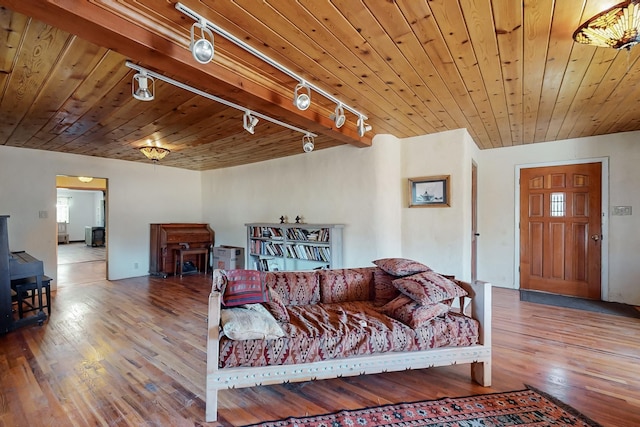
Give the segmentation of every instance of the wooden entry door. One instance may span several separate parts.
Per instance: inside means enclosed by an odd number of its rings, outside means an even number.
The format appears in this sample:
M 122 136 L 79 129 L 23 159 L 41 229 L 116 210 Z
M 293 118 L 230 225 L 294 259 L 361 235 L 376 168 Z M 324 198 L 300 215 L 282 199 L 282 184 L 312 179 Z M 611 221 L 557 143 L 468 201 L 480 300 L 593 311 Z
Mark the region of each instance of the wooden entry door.
M 535 290 L 599 300 L 601 293 L 601 163 L 587 163 L 583 164 L 522 169 L 520 175 L 520 289 Z

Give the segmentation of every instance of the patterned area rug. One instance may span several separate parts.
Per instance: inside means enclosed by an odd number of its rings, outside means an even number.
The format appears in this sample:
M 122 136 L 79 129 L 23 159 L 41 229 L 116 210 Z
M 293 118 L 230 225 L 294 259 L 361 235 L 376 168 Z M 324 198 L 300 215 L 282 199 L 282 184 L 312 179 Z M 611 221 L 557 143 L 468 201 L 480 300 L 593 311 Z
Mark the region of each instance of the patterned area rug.
M 528 386 L 528 390 L 454 398 L 445 398 L 438 400 L 388 405 L 356 410 L 345 410 L 329 414 L 306 417 L 290 418 L 283 420 L 254 424 L 251 426 L 272 427 L 292 426 L 299 427 L 356 427 L 389 426 L 468 427 L 547 426 L 602 427 L 598 423 L 594 422 L 571 407 L 540 391 Z

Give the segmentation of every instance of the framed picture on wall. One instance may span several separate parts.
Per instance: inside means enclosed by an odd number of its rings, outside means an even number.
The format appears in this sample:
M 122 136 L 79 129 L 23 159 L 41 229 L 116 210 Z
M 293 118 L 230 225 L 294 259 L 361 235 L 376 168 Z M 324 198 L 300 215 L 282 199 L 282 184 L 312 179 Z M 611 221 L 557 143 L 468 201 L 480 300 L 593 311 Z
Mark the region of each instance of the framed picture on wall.
M 409 207 L 450 207 L 450 175 L 441 175 L 437 176 L 413 178 L 408 178 L 409 190 Z

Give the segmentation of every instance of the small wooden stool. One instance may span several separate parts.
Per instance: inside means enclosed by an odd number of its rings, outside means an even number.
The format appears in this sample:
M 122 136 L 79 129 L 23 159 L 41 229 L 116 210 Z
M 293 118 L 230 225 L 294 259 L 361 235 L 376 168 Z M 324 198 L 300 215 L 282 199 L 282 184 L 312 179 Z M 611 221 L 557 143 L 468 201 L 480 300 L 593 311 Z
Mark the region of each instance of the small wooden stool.
M 174 266 L 174 276 L 177 275 L 179 264 L 179 273 L 181 278 L 183 275 L 183 271 L 184 260 L 185 256 L 195 255 L 197 262 L 197 271 L 200 271 L 200 259 L 202 255 L 204 262 L 204 273 L 207 274 L 208 266 L 208 248 L 182 248 L 178 249 L 175 249 L 176 256 L 174 260 L 178 259 Z
M 45 307 L 47 310 L 47 315 L 51 316 L 51 300 L 50 283 L 52 279 L 47 276 L 42 276 L 41 283 L 41 292 L 43 290 L 47 301 L 43 301 L 42 294 L 37 292 L 39 291 L 36 278 L 20 279 L 12 282 L 11 286 L 15 290 L 17 302 L 19 319 L 23 319 L 25 313 L 33 311 L 42 311 Z M 27 306 L 26 310 L 23 305 Z M 38 300 L 36 303 L 36 296 Z

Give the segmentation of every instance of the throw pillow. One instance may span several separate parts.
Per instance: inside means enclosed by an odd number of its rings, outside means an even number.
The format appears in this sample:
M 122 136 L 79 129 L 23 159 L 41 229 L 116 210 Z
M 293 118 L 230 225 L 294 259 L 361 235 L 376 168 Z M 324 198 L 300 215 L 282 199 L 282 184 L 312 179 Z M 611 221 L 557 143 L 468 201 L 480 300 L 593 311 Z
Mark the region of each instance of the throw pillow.
M 394 280 L 393 284 L 399 291 L 413 299 L 415 301 L 424 305 L 436 303 L 462 296 L 468 295 L 466 291 L 458 285 L 452 281 L 433 271 L 425 272 Z
M 374 267 L 366 268 L 332 269 L 319 271 L 320 281 L 320 294 L 322 303 L 338 303 L 350 301 L 366 301 L 371 300 L 373 295 L 372 278 Z
M 380 268 L 376 268 L 373 274 L 374 284 L 374 305 L 378 307 L 382 306 L 397 297 L 400 293 L 397 288 L 394 287 L 392 282 L 396 279 L 396 277 L 386 272 Z
M 403 258 L 385 258 L 373 261 L 374 264 L 389 274 L 396 276 L 406 276 L 431 270 L 429 267 L 419 262 Z
M 263 304 L 272 315 L 278 322 L 286 323 L 290 323 L 290 317 L 286 307 L 283 301 L 281 296 L 273 289 L 269 288 L 269 293 L 271 301 L 263 303 Z
M 418 303 L 405 295 L 401 295 L 384 305 L 380 310 L 385 314 L 404 323 L 414 329 L 427 325 L 431 320 L 448 312 L 450 307 L 444 303 L 439 303 L 424 305 Z
M 284 332 L 280 326 L 267 310 L 260 304 L 250 304 L 231 308 L 222 309 L 220 313 L 222 326 L 224 335 L 233 340 L 270 339 L 274 339 L 284 336 Z
M 270 301 L 268 290 L 265 278 L 266 273 L 255 270 L 246 270 L 238 269 L 236 270 L 228 270 L 225 272 L 227 281 L 222 297 L 222 302 L 225 307 L 230 307 L 247 304 L 252 304 L 266 302 Z
M 273 289 L 280 295 L 287 306 L 294 306 L 316 304 L 320 302 L 320 284 L 318 272 L 316 271 L 311 272 L 307 271 L 302 272 L 298 271 L 280 271 L 276 272 L 268 272 L 266 276 L 266 282 L 268 287 Z

